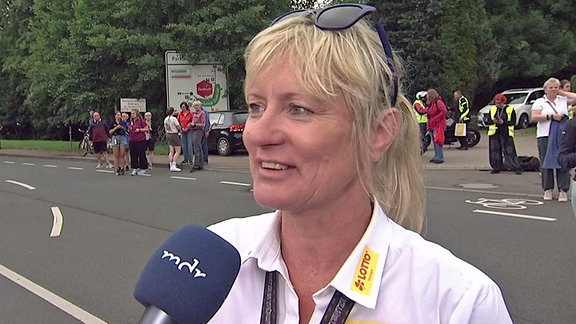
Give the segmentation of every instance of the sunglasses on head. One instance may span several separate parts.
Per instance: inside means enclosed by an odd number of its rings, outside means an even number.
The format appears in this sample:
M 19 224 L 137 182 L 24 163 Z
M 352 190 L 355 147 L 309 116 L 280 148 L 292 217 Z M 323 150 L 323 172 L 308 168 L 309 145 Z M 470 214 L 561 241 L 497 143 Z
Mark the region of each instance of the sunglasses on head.
M 374 29 L 377 31 L 387 59 L 387 63 L 392 75 L 393 87 L 392 106 L 396 106 L 398 94 L 398 78 L 394 67 L 392 50 L 389 39 L 375 7 L 369 5 L 350 3 L 344 3 L 317 9 L 301 9 L 288 12 L 281 15 L 274 19 L 270 25 L 271 26 L 281 21 L 295 17 L 309 14 L 313 15 L 315 26 L 320 29 L 329 31 L 344 30 L 349 28 L 365 17 L 372 14 L 374 22 Z

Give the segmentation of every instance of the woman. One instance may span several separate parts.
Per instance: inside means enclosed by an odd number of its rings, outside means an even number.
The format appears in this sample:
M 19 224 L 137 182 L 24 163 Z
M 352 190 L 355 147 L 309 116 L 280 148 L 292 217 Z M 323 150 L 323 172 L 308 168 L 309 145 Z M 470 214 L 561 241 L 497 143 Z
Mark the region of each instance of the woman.
M 115 119 L 110 128 L 110 134 L 112 137 L 112 141 L 115 164 L 116 175 L 124 175 L 125 171 L 126 162 L 124 158 L 126 152 L 127 142 L 126 135 L 127 137 L 127 128 L 123 126 L 122 119 L 122 113 L 118 111 L 115 114 Z
M 169 107 L 166 111 L 166 117 L 163 122 L 166 135 L 166 139 L 169 146 L 169 163 L 171 172 L 179 172 L 182 170 L 177 167 L 177 162 L 182 144 L 178 133 L 182 129 L 176 117 L 173 116 L 174 112 L 174 107 Z
M 564 133 L 562 137 L 561 145 L 558 157 L 558 162 L 562 167 L 567 169 L 576 167 L 576 117 L 567 122 Z M 573 213 L 576 217 L 576 190 L 574 190 L 576 183 L 576 175 L 572 182 L 572 186 L 571 202 L 573 210 Z M 562 90 L 559 93 L 564 96 L 565 96 L 570 100 L 576 100 L 576 94 L 568 91 Z
M 357 4 L 341 4 L 314 11 L 299 11 L 282 16 L 252 40 L 245 51 L 246 73 L 244 88 L 249 114 L 243 136 L 249 155 L 254 197 L 259 204 L 276 210 L 276 212 L 252 217 L 227 220 L 209 228 L 236 246 L 242 257 L 240 272 L 225 302 L 210 323 L 320 323 L 326 309 L 328 321 L 363 323 L 401 322 L 406 323 L 511 323 L 499 289 L 487 276 L 437 245 L 426 241 L 415 232 L 421 231 L 423 220 L 424 192 L 420 161 L 418 124 L 407 99 L 399 91 L 399 64 L 393 55 L 380 22 L 378 34 L 361 18 L 375 11 L 374 7 Z M 335 296 L 335 307 L 328 307 L 331 296 Z
M 149 130 L 148 126 L 138 110 L 134 108 L 131 112 L 131 118 L 129 130 L 130 134 L 130 148 L 131 166 L 132 170 L 130 175 L 134 176 L 137 174 L 142 175 L 146 174 L 148 167 L 146 156 L 146 137 L 145 133 Z
M 572 91 L 571 86 L 571 81 L 566 79 L 564 79 L 560 81 L 560 90 L 566 92 L 570 92 Z M 569 117 L 569 119 L 572 119 L 576 110 L 576 106 L 574 105 L 568 105 Z
M 541 163 L 541 178 L 542 188 L 544 191 L 543 200 L 549 201 L 553 199 L 554 179 L 554 173 L 556 173 L 556 184 L 559 192 L 558 197 L 558 202 L 567 202 L 568 198 L 567 193 L 570 187 L 570 175 L 569 170 L 560 166 L 558 162 L 558 155 L 560 143 L 560 136 L 565 126 L 568 114 L 568 104 L 574 104 L 576 100 L 562 96 L 558 96 L 560 85 L 560 81 L 555 78 L 549 78 L 543 85 L 545 94 L 543 98 L 536 99 L 532 107 L 532 120 L 537 122 L 537 145 L 539 156 Z
M 127 143 L 126 145 L 126 149 L 123 157 L 126 165 L 125 167 L 125 171 L 129 171 L 131 162 L 130 161 L 130 152 L 129 154 L 130 148 L 130 135 L 127 131 L 126 138 Z M 130 125 L 130 116 L 127 112 L 122 112 L 122 124 L 126 130 L 128 130 Z
M 446 127 L 446 121 L 447 107 L 443 100 L 435 89 L 431 88 L 427 92 L 426 98 L 428 122 L 428 129 L 431 133 L 434 145 L 434 158 L 429 161 L 432 163 L 439 164 L 444 162 L 444 155 L 443 151 L 444 139 L 444 130 Z
M 516 123 L 516 114 L 514 108 L 506 104 L 507 100 L 506 96 L 501 93 L 497 93 L 493 98 L 495 105 L 490 108 L 489 118 L 486 123 L 489 127 L 488 131 L 489 141 L 489 162 L 492 168 L 491 174 L 496 174 L 503 170 L 514 170 L 517 175 L 522 175 L 522 170 L 521 165 L 517 157 L 514 141 L 514 127 Z
M 181 110 L 176 117 L 179 122 L 181 127 L 181 132 L 182 152 L 184 156 L 184 160 L 182 164 L 192 164 L 193 160 L 193 144 L 191 128 L 191 124 L 193 115 L 187 102 L 183 102 L 179 105 Z
M 154 162 L 154 154 L 156 135 L 156 131 L 154 127 L 153 126 L 152 117 L 152 113 L 147 111 L 144 115 L 145 120 L 149 130 L 146 133 L 146 149 L 148 156 L 147 160 L 148 162 L 148 168 L 151 169 Z

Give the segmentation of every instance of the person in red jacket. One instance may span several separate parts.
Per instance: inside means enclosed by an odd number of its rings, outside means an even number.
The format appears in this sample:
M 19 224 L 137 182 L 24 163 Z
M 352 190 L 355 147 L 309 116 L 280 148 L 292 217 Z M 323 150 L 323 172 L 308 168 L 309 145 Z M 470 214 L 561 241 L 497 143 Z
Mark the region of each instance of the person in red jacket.
M 443 100 L 435 89 L 432 88 L 427 91 L 426 101 L 428 114 L 428 129 L 432 135 L 434 146 L 434 158 L 429 161 L 433 163 L 439 164 L 444 162 L 443 146 L 444 142 L 444 130 L 446 127 L 446 121 L 447 107 Z

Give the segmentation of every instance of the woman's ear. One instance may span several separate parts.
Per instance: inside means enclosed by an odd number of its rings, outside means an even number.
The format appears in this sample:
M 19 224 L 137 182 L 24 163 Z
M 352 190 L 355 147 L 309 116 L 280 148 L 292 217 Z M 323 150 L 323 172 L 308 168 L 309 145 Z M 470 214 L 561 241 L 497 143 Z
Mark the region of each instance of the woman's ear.
M 401 113 L 397 108 L 393 107 L 383 111 L 378 118 L 378 120 L 372 123 L 370 146 L 370 156 L 371 162 L 375 162 L 381 159 L 382 155 L 387 151 L 397 135 L 400 129 L 402 121 L 401 117 Z

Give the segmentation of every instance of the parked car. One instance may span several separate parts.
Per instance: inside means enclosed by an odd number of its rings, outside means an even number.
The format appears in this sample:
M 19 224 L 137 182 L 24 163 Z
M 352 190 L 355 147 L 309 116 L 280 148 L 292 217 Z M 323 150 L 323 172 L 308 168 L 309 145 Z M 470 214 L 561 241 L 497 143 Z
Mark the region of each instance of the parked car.
M 516 113 L 516 128 L 526 128 L 533 123 L 531 116 L 531 108 L 535 100 L 544 96 L 544 92 L 543 88 L 527 88 L 525 89 L 512 89 L 503 91 L 502 94 L 507 97 L 507 104 L 513 106 Z M 478 115 L 478 122 L 480 127 L 486 127 L 485 121 L 489 118 L 490 108 L 495 105 L 493 99 L 488 105 L 479 110 Z
M 244 144 L 242 139 L 245 124 L 248 117 L 248 112 L 244 110 L 242 111 L 224 111 L 210 112 L 209 115 L 211 126 L 211 130 L 208 139 L 208 150 L 212 152 L 216 152 L 220 155 L 225 156 L 229 155 L 239 150 L 245 150 Z

